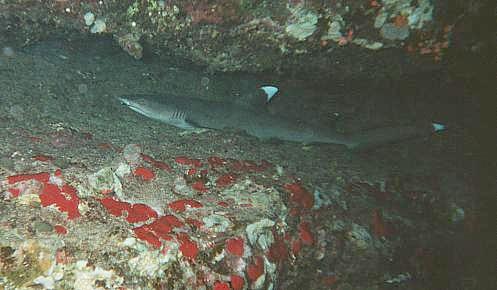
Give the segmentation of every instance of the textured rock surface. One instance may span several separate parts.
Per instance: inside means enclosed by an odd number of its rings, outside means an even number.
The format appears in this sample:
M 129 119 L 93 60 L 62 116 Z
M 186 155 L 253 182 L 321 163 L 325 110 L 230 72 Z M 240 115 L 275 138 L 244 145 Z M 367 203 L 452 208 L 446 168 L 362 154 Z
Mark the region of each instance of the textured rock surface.
M 201 0 L 187 1 L 171 0 L 123 1 L 119 0 L 95 1 L 19 1 L 11 0 L 1 2 L 0 21 L 0 38 L 25 45 L 57 33 L 69 39 L 73 33 L 113 36 L 122 48 L 132 56 L 138 59 L 142 58 L 144 46 L 149 52 L 180 56 L 206 66 L 212 71 L 278 72 L 291 74 L 295 72 L 310 77 L 332 77 L 338 80 L 352 77 L 395 76 L 406 73 L 430 70 L 438 67 L 447 48 L 453 44 L 453 32 L 464 34 L 466 38 L 456 45 L 467 47 L 478 44 L 481 51 L 483 45 L 465 33 L 466 27 L 475 27 L 476 16 L 483 8 L 482 4 L 466 2 L 454 5 L 452 10 L 443 9 L 448 5 L 446 0 L 430 1 L 385 0 L 357 1 L 346 0 L 340 1 L 264 1 Z

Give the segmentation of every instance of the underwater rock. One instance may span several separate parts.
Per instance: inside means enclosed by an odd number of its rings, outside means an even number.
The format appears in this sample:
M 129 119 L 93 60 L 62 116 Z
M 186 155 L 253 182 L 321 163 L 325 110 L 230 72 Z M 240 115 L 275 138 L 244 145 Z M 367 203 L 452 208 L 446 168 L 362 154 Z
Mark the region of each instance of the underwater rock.
M 84 14 L 84 20 L 86 25 L 89 26 L 93 24 L 95 20 L 95 15 L 91 12 L 86 12 L 88 13 Z
M 409 35 L 409 26 L 406 25 L 399 27 L 392 23 L 387 23 L 381 28 L 380 32 L 383 38 L 390 40 L 402 40 L 406 39 Z
M 99 18 L 95 20 L 90 30 L 91 33 L 96 34 L 102 33 L 106 31 L 107 27 L 105 21 L 105 20 Z
M 317 28 L 318 17 L 315 13 L 311 11 L 298 6 L 292 10 L 292 15 L 291 15 L 289 24 L 286 26 L 285 30 L 287 34 L 299 41 L 303 41 L 313 34 Z
M 120 45 L 122 49 L 128 53 L 128 54 L 136 59 L 141 59 L 143 55 L 143 48 L 139 41 L 140 39 L 140 35 L 135 33 L 126 33 L 128 34 L 121 35 L 116 37 L 119 45 Z

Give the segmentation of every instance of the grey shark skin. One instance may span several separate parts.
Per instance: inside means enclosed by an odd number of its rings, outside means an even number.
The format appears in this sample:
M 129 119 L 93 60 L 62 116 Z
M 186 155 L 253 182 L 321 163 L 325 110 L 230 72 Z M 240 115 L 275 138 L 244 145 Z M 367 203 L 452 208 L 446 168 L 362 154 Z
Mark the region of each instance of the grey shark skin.
M 265 110 L 259 110 L 230 103 L 224 103 L 184 97 L 135 95 L 137 96 L 123 96 L 118 98 L 121 102 L 132 110 L 149 118 L 184 129 L 204 128 L 217 129 L 233 128 L 244 131 L 250 135 L 263 139 L 270 139 L 274 138 L 286 141 L 309 143 L 327 143 L 344 145 L 350 149 L 363 149 L 424 134 L 435 131 L 433 124 L 431 129 L 412 126 L 382 128 L 361 133 L 350 136 L 331 131 L 320 129 L 305 123 L 270 114 Z

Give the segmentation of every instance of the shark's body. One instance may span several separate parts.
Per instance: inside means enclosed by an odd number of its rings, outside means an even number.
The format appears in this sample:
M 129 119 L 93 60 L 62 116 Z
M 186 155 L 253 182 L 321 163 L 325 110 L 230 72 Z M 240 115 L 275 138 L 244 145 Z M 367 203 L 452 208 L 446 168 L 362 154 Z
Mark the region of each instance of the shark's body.
M 368 147 L 425 134 L 429 131 L 436 131 L 434 125 L 431 129 L 406 126 L 407 127 L 389 127 L 349 136 L 328 130 L 319 129 L 308 124 L 272 114 L 263 109 L 259 110 L 231 103 L 224 103 L 184 97 L 162 96 L 152 96 L 138 95 L 136 96 L 125 96 L 118 98 L 121 102 L 136 112 L 155 120 L 184 129 L 204 128 L 217 129 L 233 128 L 244 131 L 250 135 L 263 139 L 269 139 L 273 138 L 288 141 L 307 143 L 328 143 L 345 145 L 348 149 Z

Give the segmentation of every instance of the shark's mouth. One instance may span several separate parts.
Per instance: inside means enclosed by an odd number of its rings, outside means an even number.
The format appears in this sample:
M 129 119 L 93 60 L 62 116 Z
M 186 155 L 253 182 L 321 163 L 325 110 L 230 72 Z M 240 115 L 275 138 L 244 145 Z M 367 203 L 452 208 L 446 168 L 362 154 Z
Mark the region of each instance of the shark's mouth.
M 117 97 L 117 98 L 121 103 L 122 104 L 123 104 L 129 107 L 130 105 L 131 107 L 131 103 L 128 99 L 121 97 Z

